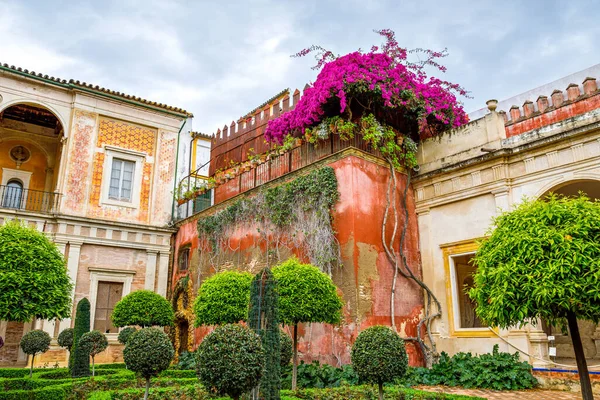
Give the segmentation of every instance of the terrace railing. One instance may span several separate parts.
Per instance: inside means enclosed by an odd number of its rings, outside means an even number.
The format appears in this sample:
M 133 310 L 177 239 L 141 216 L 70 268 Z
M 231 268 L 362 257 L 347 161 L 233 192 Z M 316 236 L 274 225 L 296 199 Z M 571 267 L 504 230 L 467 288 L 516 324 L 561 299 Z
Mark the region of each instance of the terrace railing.
M 0 185 L 0 209 L 7 209 L 18 210 L 42 213 L 53 213 L 57 212 L 60 198 L 60 193 L 48 192 L 26 189 L 20 187 L 9 185 L 10 186 Z

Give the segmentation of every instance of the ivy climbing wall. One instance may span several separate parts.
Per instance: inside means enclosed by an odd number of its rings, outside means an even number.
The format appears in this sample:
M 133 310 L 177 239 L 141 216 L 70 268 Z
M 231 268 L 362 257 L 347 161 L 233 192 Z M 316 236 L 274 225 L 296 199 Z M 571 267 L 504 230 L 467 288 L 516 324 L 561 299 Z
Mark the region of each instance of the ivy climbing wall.
M 350 363 L 350 347 L 360 331 L 372 325 L 391 325 L 390 302 L 394 269 L 387 260 L 381 238 L 381 233 L 386 201 L 386 191 L 390 174 L 388 166 L 381 161 L 357 151 L 352 154 L 332 157 L 325 161 L 335 172 L 339 196 L 331 211 L 333 231 L 340 251 L 341 264 L 332 266 L 332 277 L 345 302 L 343 323 L 338 326 L 319 324 L 301 325 L 299 330 L 301 359 L 307 362 L 317 360 L 335 365 Z M 265 231 L 265 226 L 255 221 L 237 224 L 227 229 L 227 239 L 219 252 L 214 252 L 204 236 L 198 237 L 198 219 L 203 219 L 230 206 L 231 202 L 214 207 L 183 223 L 176 236 L 176 256 L 180 247 L 191 247 L 188 271 L 180 271 L 176 264 L 173 269 L 172 284 L 185 275 L 191 276 L 194 293 L 202 281 L 217 271 L 236 269 L 256 272 L 267 264 L 273 265 L 295 255 L 308 262 L 310 257 L 298 238 L 301 234 L 289 227 L 288 235 Z M 402 337 L 416 337 L 416 328 L 423 311 L 423 295 L 413 282 L 399 277 L 396 288 L 394 321 Z M 417 223 L 412 192 L 409 188 L 407 200 L 409 219 L 404 251 L 413 270 L 420 276 Z M 408 341 L 407 346 L 410 364 L 422 365 L 423 361 L 419 350 Z M 405 187 L 406 177 L 397 172 L 398 209 L 401 210 L 400 199 Z M 209 331 L 206 327 L 195 330 L 195 345 Z M 307 173 L 306 169 L 288 175 L 287 182 Z M 260 189 L 247 192 L 247 196 L 259 195 Z M 307 168 L 315 170 L 320 167 L 316 165 Z M 402 213 L 399 222 L 403 224 Z

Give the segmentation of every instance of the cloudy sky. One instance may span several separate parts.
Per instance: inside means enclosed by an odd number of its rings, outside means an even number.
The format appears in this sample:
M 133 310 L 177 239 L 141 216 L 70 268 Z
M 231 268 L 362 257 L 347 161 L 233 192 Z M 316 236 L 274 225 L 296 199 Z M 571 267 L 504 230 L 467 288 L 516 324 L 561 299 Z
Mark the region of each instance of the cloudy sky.
M 66 79 L 72 78 L 187 109 L 195 114 L 193 130 L 210 133 L 246 113 L 282 89 L 300 87 L 316 78 L 313 58 L 295 59 L 288 56 L 315 43 L 340 54 L 381 43 L 373 29 L 390 28 L 396 31 L 399 43 L 406 47 L 448 48 L 450 56 L 444 61 L 448 68 L 445 78 L 461 84 L 470 91 L 473 98 L 464 100 L 467 112 L 483 107 L 488 98 L 503 99 L 600 62 L 600 10 L 593 1 L 537 1 L 381 0 L 302 0 L 212 1 L 142 0 L 90 1 L 0 0 L 0 61 Z

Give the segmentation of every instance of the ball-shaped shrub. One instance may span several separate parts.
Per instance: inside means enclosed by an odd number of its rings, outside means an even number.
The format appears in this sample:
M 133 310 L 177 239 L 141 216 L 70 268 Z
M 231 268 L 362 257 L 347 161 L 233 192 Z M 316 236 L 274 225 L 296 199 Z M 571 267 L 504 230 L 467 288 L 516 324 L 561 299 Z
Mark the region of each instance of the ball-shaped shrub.
M 74 333 L 74 329 L 72 328 L 67 328 L 60 332 L 58 336 L 57 341 L 59 345 L 60 346 L 66 349 L 70 352 L 73 345 Z
M 205 337 L 196 350 L 196 360 L 198 377 L 203 385 L 208 388 L 213 388 L 221 395 L 228 395 L 236 400 L 243 394 L 248 392 L 258 384 L 262 376 L 265 362 L 265 356 L 260 337 L 253 331 L 246 327 L 239 325 L 228 324 L 217 328 Z
M 35 355 L 37 354 L 46 352 L 49 348 L 51 339 L 48 333 L 42 330 L 33 330 L 28 332 L 22 337 L 20 342 L 20 346 L 24 353 L 32 356 L 30 371 L 30 376 L 31 378 Z
M 118 341 L 125 346 L 133 333 L 137 332 L 137 329 L 134 327 L 126 327 L 119 332 L 118 337 Z
M 253 275 L 247 272 L 233 271 L 226 271 L 214 275 L 203 282 L 200 287 L 193 307 L 196 326 L 207 325 L 215 325 L 232 324 L 247 320 L 250 297 L 250 291 Z
M 389 382 L 393 381 L 404 376 L 407 370 L 408 364 L 408 359 L 405 348 L 404 342 L 397 333 L 388 327 L 380 326 L 373 326 L 361 332 L 358 336 L 352 348 L 351 355 L 352 366 L 354 370 L 363 381 L 379 385 L 379 389 L 380 399 L 383 395 L 383 384 Z
M 106 336 L 101 332 L 97 330 L 93 330 L 93 331 L 83 334 L 79 342 L 79 346 L 87 353 L 92 357 L 92 376 L 95 376 L 95 355 L 105 350 L 108 346 L 108 342 Z
M 123 351 L 123 356 L 127 369 L 134 371 L 146 379 L 146 393 L 145 398 L 147 398 L 150 382 L 150 378 L 157 375 L 162 371 L 168 368 L 175 353 L 173 346 L 168 336 L 162 331 L 156 328 L 144 328 L 131 335 Z
M 280 332 L 280 346 L 281 350 L 280 351 L 281 356 L 280 363 L 281 367 L 285 367 L 289 365 L 291 361 L 293 354 L 293 345 L 292 340 L 288 334 L 284 332 Z
M 170 303 L 162 296 L 154 292 L 147 290 L 139 290 L 131 293 L 121 299 L 115 306 L 111 318 L 115 327 L 123 327 L 133 325 L 144 327 L 157 326 L 169 326 L 173 324 L 174 316 L 174 312 Z

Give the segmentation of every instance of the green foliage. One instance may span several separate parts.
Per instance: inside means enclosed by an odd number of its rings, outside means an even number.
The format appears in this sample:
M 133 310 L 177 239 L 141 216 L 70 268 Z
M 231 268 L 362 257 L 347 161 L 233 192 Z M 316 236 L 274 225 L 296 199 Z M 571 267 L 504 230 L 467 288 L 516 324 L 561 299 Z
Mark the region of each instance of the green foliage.
M 260 382 L 260 396 L 266 400 L 279 400 L 280 396 L 279 392 L 281 387 L 280 376 L 281 349 L 280 340 L 280 336 L 279 317 L 277 305 L 278 301 L 277 283 L 270 268 L 266 268 L 254 276 L 251 287 L 250 298 L 250 306 L 248 324 L 261 338 L 262 346 L 265 353 L 265 368 L 264 373 Z
M 304 399 L 307 400 L 345 400 L 349 399 L 356 400 L 372 400 L 377 398 L 377 392 L 372 386 L 341 386 L 343 387 L 319 389 L 306 389 L 295 391 L 282 391 L 282 400 Z M 399 387 L 387 387 L 385 398 L 389 400 L 486 400 L 480 397 L 428 392 Z
M 197 227 L 199 238 L 209 243 L 212 255 L 218 255 L 226 246 L 230 231 L 242 225 L 255 225 L 262 236 L 274 232 L 284 233 L 290 238 L 303 238 L 301 245 L 311 262 L 323 270 L 331 271 L 332 266 L 339 264 L 339 252 L 331 221 L 330 210 L 339 198 L 335 173 L 332 167 L 323 167 L 281 185 L 265 189 L 254 197 L 241 199 L 215 214 L 199 219 Z
M 72 348 L 73 344 L 74 334 L 74 329 L 72 328 L 67 328 L 60 332 L 58 336 L 57 341 L 59 345 L 60 346 L 66 349 L 70 352 Z
M 149 290 L 139 290 L 131 293 L 121 299 L 115 306 L 111 318 L 114 325 L 118 327 L 123 327 L 131 325 L 144 327 L 157 326 L 169 326 L 173 324 L 174 316 L 174 312 L 170 304 L 165 298 L 158 294 Z
M 99 353 L 105 350 L 108 346 L 108 342 L 106 336 L 101 332 L 97 330 L 93 330 L 93 331 L 85 333 L 81 338 L 79 344 L 89 355 L 93 357 Z
M 532 367 L 526 362 L 519 361 L 519 353 L 512 354 L 498 351 L 498 345 L 494 345 L 493 353 L 474 356 L 470 353 L 458 353 L 451 357 L 443 351 L 439 361 L 431 369 L 421 368 L 411 368 L 403 383 L 410 385 L 437 385 L 458 386 L 466 388 L 475 388 L 501 390 L 518 390 L 534 388 L 537 384 L 537 380 L 532 375 Z
M 33 330 L 28 332 L 22 337 L 20 342 L 20 346 L 24 353 L 30 355 L 34 355 L 46 352 L 49 348 L 51 339 L 48 333 L 42 330 Z
M 398 135 L 392 127 L 384 124 L 380 124 L 372 113 L 365 116 L 363 116 L 360 121 L 363 134 L 363 139 L 372 145 L 374 149 L 379 151 L 383 157 L 390 161 L 396 170 L 405 167 L 412 169 L 417 166 L 417 161 L 416 157 L 417 145 L 409 136 L 400 136 L 400 141 Z
M 9 221 L 0 227 L 0 320 L 27 322 L 33 318 L 53 320 L 69 317 L 71 312 L 71 296 L 72 284 L 68 276 L 64 257 L 46 235 L 26 226 L 18 221 Z
M 218 327 L 204 338 L 196 350 L 196 357 L 199 380 L 208 388 L 214 388 L 218 394 L 227 394 L 235 399 L 254 388 L 260 381 L 265 363 L 265 356 L 259 336 L 250 329 L 240 325 L 234 325 L 230 324 Z
M 488 324 L 507 327 L 521 323 L 530 319 L 541 318 L 554 325 L 563 323 L 569 311 L 578 318 L 598 322 L 600 318 L 600 306 L 598 284 L 600 273 L 600 202 L 591 202 L 587 197 L 567 198 L 552 195 L 545 201 L 525 201 L 511 211 L 502 214 L 494 220 L 489 238 L 483 240 L 474 260 L 478 269 L 474 275 L 474 287 L 469 294 L 477 303 L 476 314 Z
M 289 335 L 284 332 L 280 332 L 280 365 L 282 369 L 290 364 L 293 353 L 293 344 L 292 340 Z
M 207 325 L 219 325 L 237 323 L 241 321 L 246 321 L 248 316 L 248 307 L 250 296 L 250 287 L 252 280 L 252 274 L 247 272 L 233 271 L 227 271 L 218 273 L 207 279 L 201 284 L 193 306 L 196 326 Z
M 179 370 L 195 370 L 196 368 L 196 362 L 194 353 L 185 351 L 180 354 L 178 358 L 178 363 L 173 367 Z
M 310 264 L 303 264 L 296 258 L 291 258 L 272 269 L 273 274 L 277 280 L 279 296 L 279 312 L 280 318 L 285 324 L 292 325 L 299 323 L 315 322 L 336 324 L 340 322 L 343 303 L 337 292 L 337 288 L 329 276 Z
M 90 369 L 89 354 L 84 349 L 79 346 L 79 342 L 84 334 L 90 331 L 90 303 L 86 297 L 79 301 L 77 307 L 74 327 L 73 344 L 71 355 L 69 359 L 71 373 L 73 378 L 88 376 L 90 375 Z
M 157 328 L 143 328 L 131 336 L 123 351 L 123 358 L 128 369 L 137 373 L 147 380 L 157 375 L 162 371 L 168 368 L 175 353 L 171 342 L 166 334 Z
M 329 388 L 338 387 L 344 385 L 355 385 L 359 383 L 358 375 L 354 371 L 351 365 L 345 365 L 339 368 L 326 364 L 321 364 L 317 361 L 307 364 L 302 361 L 298 364 L 297 381 L 298 388 Z M 292 369 L 288 358 L 288 365 L 282 369 L 282 389 L 291 389 Z
M 137 332 L 137 328 L 133 327 L 125 327 L 119 332 L 118 336 L 118 340 L 121 344 L 126 345 L 128 341 L 135 332 Z
M 367 382 L 381 385 L 398 379 L 405 375 L 408 365 L 408 359 L 405 348 L 404 342 L 397 333 L 388 327 L 380 326 L 374 326 L 366 329 L 359 334 L 352 348 L 351 357 L 353 368 L 363 382 Z

